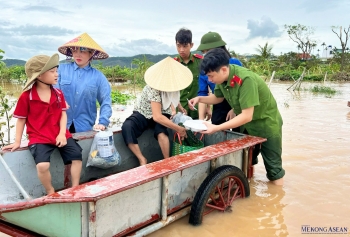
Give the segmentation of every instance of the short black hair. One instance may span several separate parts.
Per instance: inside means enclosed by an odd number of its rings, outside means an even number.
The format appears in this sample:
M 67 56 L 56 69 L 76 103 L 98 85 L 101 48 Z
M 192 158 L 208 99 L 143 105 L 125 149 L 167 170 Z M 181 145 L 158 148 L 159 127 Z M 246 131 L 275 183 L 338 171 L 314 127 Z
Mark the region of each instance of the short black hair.
M 221 47 L 217 47 L 223 49 L 231 59 L 231 54 L 230 53 L 225 46 L 219 46 Z
M 175 39 L 177 44 L 178 43 L 185 45 L 193 43 L 192 42 L 192 33 L 189 29 L 183 28 L 181 28 L 176 34 Z
M 212 72 L 214 71 L 218 72 L 222 66 L 228 66 L 230 58 L 225 50 L 220 48 L 216 48 L 209 50 L 205 55 L 205 56 L 201 63 L 201 72 L 204 72 L 206 75 L 208 72 Z

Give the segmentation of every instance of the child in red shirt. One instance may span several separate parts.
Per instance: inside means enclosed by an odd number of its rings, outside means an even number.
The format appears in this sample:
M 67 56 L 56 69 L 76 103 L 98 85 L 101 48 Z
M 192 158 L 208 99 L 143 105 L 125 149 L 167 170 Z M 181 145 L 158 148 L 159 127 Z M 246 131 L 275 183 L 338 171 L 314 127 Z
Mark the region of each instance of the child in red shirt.
M 28 80 L 18 101 L 13 116 L 17 118 L 15 142 L 3 148 L 13 151 L 20 147 L 21 138 L 26 124 L 29 141 L 28 145 L 29 149 L 35 160 L 38 176 L 48 195 L 55 192 L 51 182 L 51 175 L 49 170 L 50 164 L 50 156 L 56 147 L 58 148 L 65 165 L 71 164 L 72 186 L 78 186 L 82 167 L 82 149 L 74 140 L 69 132 L 66 128 L 67 120 L 66 112 L 67 108 L 62 91 L 53 87 L 57 82 L 58 75 L 57 70 L 59 63 L 59 57 L 57 53 L 52 56 L 40 55 L 30 58 L 25 65 L 25 69 Z

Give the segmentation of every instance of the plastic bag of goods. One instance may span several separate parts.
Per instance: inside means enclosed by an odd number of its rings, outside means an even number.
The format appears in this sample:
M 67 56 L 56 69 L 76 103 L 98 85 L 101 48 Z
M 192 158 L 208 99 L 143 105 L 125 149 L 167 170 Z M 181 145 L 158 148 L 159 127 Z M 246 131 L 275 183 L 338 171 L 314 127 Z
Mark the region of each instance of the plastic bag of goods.
M 119 153 L 114 145 L 113 132 L 111 131 L 105 130 L 107 131 L 100 131 L 95 135 L 90 151 L 86 167 L 90 166 L 97 167 L 103 169 L 105 169 L 113 167 L 119 164 L 121 160 L 120 154 Z
M 192 120 L 192 118 L 180 112 L 179 112 L 172 118 L 172 122 L 176 124 L 183 123 L 188 120 Z

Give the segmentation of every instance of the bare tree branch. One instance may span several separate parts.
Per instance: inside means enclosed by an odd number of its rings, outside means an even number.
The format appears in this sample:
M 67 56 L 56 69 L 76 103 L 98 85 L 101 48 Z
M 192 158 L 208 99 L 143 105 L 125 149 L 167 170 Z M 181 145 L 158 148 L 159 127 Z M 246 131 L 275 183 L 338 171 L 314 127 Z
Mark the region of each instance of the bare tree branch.
M 345 34 L 345 40 L 343 40 L 342 30 L 342 26 L 338 27 L 333 26 L 332 28 L 332 32 L 335 34 L 336 34 L 340 41 L 341 47 L 341 56 L 340 54 L 341 60 L 341 64 L 340 71 L 342 71 L 344 70 L 345 58 L 345 52 L 349 36 L 350 24 L 347 30 L 344 27 L 344 30 L 343 30 Z M 337 29 L 338 29 L 339 27 L 339 34 L 334 30 Z
M 286 29 L 290 39 L 295 42 L 303 53 L 303 59 L 307 58 L 310 54 L 313 48 L 315 48 L 317 44 L 315 40 L 311 40 L 311 35 L 313 35 L 314 31 L 312 27 L 308 27 L 303 25 L 297 24 L 299 25 L 285 25 L 285 29 Z

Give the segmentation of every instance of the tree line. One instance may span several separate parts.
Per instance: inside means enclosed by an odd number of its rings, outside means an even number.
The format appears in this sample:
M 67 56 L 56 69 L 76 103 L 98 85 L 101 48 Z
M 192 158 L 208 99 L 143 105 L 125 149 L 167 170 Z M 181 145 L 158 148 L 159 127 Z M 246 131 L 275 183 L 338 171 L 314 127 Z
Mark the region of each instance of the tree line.
M 269 77 L 275 70 L 275 79 L 286 80 L 292 80 L 298 78 L 306 67 L 307 72 L 304 78 L 306 80 L 321 81 L 327 72 L 329 80 L 335 80 L 350 81 L 350 75 L 346 72 L 350 71 L 350 51 L 347 45 L 349 36 L 349 31 L 350 27 L 331 27 L 332 32 L 336 35 L 340 42 L 341 48 L 332 47 L 333 57 L 324 59 L 319 55 L 312 55 L 311 53 L 317 45 L 317 42 L 313 39 L 314 31 L 312 27 L 296 24 L 298 25 L 285 25 L 284 27 L 290 38 L 296 45 L 296 49 L 302 53 L 294 52 L 288 52 L 277 56 L 272 53 L 273 46 L 266 42 L 265 45 L 259 45 L 256 49 L 256 53 L 249 58 L 231 51 L 232 56 L 241 60 L 244 66 L 264 77 Z M 104 66 L 101 61 L 95 62 L 92 65 L 101 71 L 112 82 L 125 81 L 129 81 L 138 86 L 144 86 L 143 75 L 147 68 L 153 64 L 156 56 L 148 55 L 141 57 L 132 57 L 130 66 L 110 65 Z M 19 83 L 25 83 L 26 79 L 24 67 L 16 65 L 7 67 L 1 60 L 5 52 L 0 49 L 0 80 L 8 82 Z M 328 47 L 324 42 L 321 46 Z

